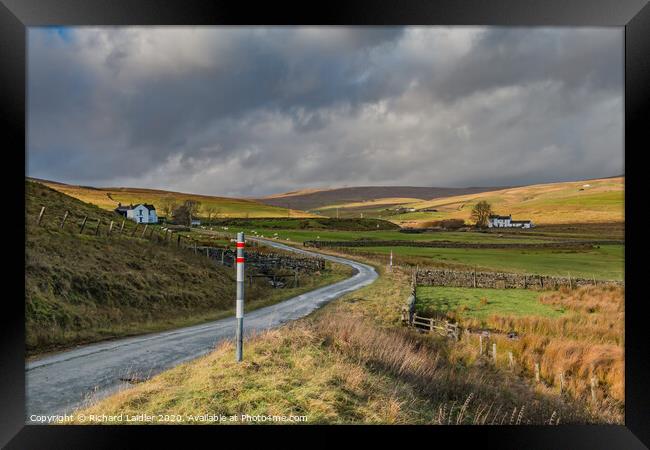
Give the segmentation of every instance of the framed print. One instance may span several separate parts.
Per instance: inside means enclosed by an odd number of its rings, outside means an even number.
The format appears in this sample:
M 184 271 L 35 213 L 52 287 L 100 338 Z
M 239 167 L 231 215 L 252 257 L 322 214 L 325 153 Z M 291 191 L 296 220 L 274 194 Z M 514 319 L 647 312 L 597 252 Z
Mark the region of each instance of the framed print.
M 650 7 L 644 1 L 608 2 L 356 2 L 297 8 L 265 5 L 255 9 L 224 2 L 2 2 L 3 114 L 11 169 L 6 171 L 8 203 L 24 223 L 7 209 L 5 235 L 21 264 L 7 264 L 6 324 L 2 341 L 2 445 L 8 448 L 113 447 L 139 438 L 165 440 L 178 433 L 247 433 L 251 424 L 256 433 L 328 433 L 330 429 L 428 442 L 490 443 L 501 448 L 643 448 L 648 445 L 648 394 L 641 270 L 642 149 L 646 147 Z

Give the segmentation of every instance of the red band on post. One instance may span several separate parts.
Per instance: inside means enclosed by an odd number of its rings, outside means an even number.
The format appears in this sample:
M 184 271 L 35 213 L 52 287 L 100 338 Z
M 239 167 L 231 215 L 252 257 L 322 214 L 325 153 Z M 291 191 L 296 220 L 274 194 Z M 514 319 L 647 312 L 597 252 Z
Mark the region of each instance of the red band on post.
M 244 248 L 245 244 L 244 242 L 237 242 L 236 245 L 237 248 Z
M 244 258 L 242 257 L 237 257 L 236 260 L 237 263 L 244 263 Z

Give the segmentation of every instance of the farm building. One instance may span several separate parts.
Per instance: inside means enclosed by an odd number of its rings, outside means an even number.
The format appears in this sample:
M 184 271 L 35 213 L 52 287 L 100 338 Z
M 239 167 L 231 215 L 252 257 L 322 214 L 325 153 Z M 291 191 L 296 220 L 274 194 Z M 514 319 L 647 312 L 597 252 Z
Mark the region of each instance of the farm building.
M 530 228 L 534 226 L 531 220 L 512 220 L 511 214 L 507 216 L 495 215 L 489 216 L 488 225 L 489 228 Z
M 155 207 L 151 204 L 143 204 L 124 206 L 118 203 L 118 207 L 114 210 L 119 214 L 125 216 L 125 217 L 138 223 L 157 223 L 158 219 Z

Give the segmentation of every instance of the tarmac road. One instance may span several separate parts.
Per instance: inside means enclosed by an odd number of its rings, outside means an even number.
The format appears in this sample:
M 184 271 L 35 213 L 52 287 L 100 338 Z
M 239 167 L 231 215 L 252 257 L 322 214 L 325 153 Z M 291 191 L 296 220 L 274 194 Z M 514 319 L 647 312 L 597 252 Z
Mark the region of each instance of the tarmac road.
M 181 363 L 201 356 L 209 352 L 221 341 L 234 338 L 236 322 L 234 316 L 209 323 L 163 332 L 87 345 L 31 361 L 26 364 L 26 423 L 37 423 L 29 416 L 38 415 L 49 415 L 69 413 L 89 399 L 97 399 L 107 395 L 126 385 L 121 379 L 134 377 L 147 378 Z M 244 326 L 246 335 L 279 326 L 286 322 L 303 317 L 330 301 L 371 283 L 377 278 L 377 274 L 371 266 L 343 258 L 320 254 L 261 239 L 254 239 L 273 247 L 310 256 L 316 256 L 353 267 L 356 273 L 348 279 L 300 295 L 277 304 L 255 310 L 245 315 Z M 244 358 L 246 358 L 246 345 L 244 345 Z

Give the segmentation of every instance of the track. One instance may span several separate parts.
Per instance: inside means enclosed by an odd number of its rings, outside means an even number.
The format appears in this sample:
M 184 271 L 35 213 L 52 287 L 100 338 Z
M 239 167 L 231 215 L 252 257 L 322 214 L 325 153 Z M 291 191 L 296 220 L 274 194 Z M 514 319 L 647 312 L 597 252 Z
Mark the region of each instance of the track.
M 147 378 L 181 363 L 201 356 L 209 352 L 221 341 L 234 338 L 235 326 L 234 316 L 224 319 L 199 325 L 158 333 L 87 345 L 26 363 L 26 423 L 34 423 L 30 416 L 68 413 L 82 405 L 88 398 L 97 399 L 107 395 L 126 385 L 124 379 L 137 378 Z M 293 320 L 306 316 L 326 303 L 369 284 L 377 278 L 377 274 L 371 266 L 347 259 L 294 248 L 277 242 L 255 239 L 267 245 L 287 251 L 312 256 L 318 256 L 327 260 L 351 266 L 356 273 L 348 279 L 300 295 L 274 305 L 258 309 L 246 314 L 244 321 L 246 335 L 276 327 Z M 244 359 L 246 354 L 244 345 Z

